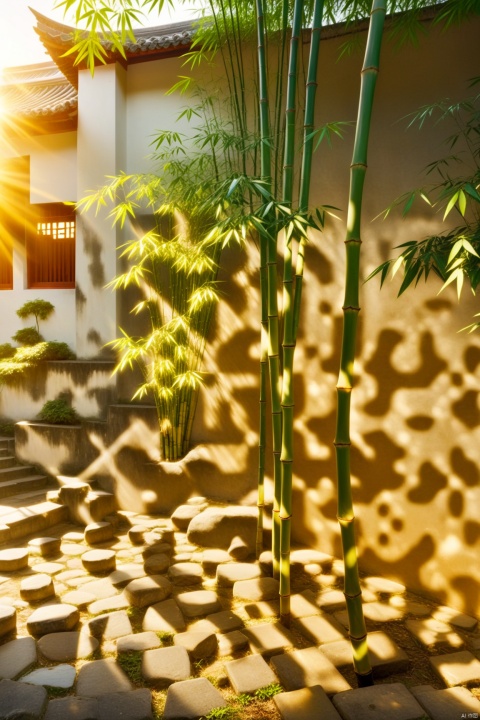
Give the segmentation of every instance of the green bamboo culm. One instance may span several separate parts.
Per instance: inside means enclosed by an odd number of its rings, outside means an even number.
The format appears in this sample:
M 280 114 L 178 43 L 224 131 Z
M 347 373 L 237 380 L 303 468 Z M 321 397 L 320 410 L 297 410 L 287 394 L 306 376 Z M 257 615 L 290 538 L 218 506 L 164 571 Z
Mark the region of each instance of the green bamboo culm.
M 260 235 L 260 243 L 266 243 L 267 269 L 267 303 L 268 325 L 268 362 L 272 412 L 274 479 L 273 525 L 272 533 L 273 575 L 278 578 L 280 570 L 280 522 L 279 518 L 281 491 L 281 421 L 279 343 L 277 291 L 277 247 L 274 218 L 267 218 L 265 231 Z M 262 0 L 256 0 L 258 52 L 260 136 L 261 146 L 260 152 L 261 176 L 266 193 L 271 194 L 272 185 L 271 166 L 271 135 L 270 130 L 264 19 L 264 9 Z
M 294 412 L 293 361 L 295 347 L 293 301 L 293 271 L 292 254 L 293 233 L 286 230 L 284 248 L 283 305 L 283 375 L 281 404 L 282 416 L 281 479 L 280 521 L 281 551 L 280 574 L 280 618 L 283 625 L 290 626 L 290 548 L 292 501 L 293 429 Z M 285 118 L 285 144 L 283 174 L 283 205 L 290 210 L 292 206 L 295 153 L 295 119 L 298 67 L 298 56 L 304 4 L 302 0 L 295 0 L 290 47 Z
M 324 8 L 324 0 L 315 0 L 313 14 L 310 50 L 307 75 L 304 121 L 303 151 L 300 181 L 299 206 L 300 212 L 306 214 L 308 210 L 309 204 L 314 143 L 313 133 L 317 85 L 317 76 Z M 300 310 L 303 285 L 304 263 L 306 244 L 306 238 L 303 234 L 300 239 L 296 262 L 295 277 L 294 316 L 294 331 L 296 339 L 300 318 Z
M 267 305 L 268 293 L 266 243 L 261 239 L 260 246 L 260 284 L 261 306 L 261 345 L 260 368 L 259 419 L 259 449 L 258 472 L 258 492 L 257 505 L 258 509 L 256 543 L 256 557 L 259 558 L 263 550 L 263 539 L 265 496 L 264 489 L 265 467 L 267 422 L 267 396 L 268 374 L 268 309 Z
M 353 386 L 355 351 L 359 305 L 359 269 L 361 238 L 360 229 L 364 179 L 366 174 L 368 143 L 375 88 L 379 67 L 380 52 L 386 8 L 386 0 L 373 0 L 364 64 L 362 69 L 360 95 L 351 171 L 346 240 L 346 271 L 343 330 L 339 376 L 337 386 L 337 421 L 335 443 L 337 465 L 338 519 L 340 527 L 345 570 L 344 590 L 349 620 L 349 632 L 352 645 L 354 668 L 360 687 L 374 684 L 369 657 L 359 578 L 357 551 L 355 537 L 350 468 L 350 403 Z

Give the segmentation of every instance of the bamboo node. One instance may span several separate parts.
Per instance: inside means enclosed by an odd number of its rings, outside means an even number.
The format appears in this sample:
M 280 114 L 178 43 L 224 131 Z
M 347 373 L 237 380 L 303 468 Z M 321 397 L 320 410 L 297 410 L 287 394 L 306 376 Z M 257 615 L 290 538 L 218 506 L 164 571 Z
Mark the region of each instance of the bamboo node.
M 351 640 L 362 641 L 366 639 L 367 638 L 367 634 L 365 632 L 362 636 L 358 636 L 352 635 L 349 631 L 349 636 Z
M 335 447 L 349 447 L 351 446 L 351 442 L 342 442 L 336 441 L 333 443 Z
M 344 242 L 346 245 L 351 243 L 360 245 L 362 244 L 362 240 L 359 238 L 349 238 L 349 239 L 344 241 Z
M 344 593 L 343 593 L 346 598 L 353 599 L 357 598 L 362 596 L 362 591 L 360 590 L 355 594 L 351 595 L 344 591 Z
M 353 524 L 355 521 L 355 515 L 350 518 L 343 518 L 337 515 L 337 520 L 340 525 L 346 527 L 349 525 Z
M 357 312 L 360 312 L 361 307 L 355 306 L 350 305 L 348 306 L 343 306 L 342 309 L 343 311 L 350 310 Z
M 379 71 L 379 67 L 377 66 L 366 66 L 368 67 L 364 67 L 361 71 L 361 75 L 368 72 L 373 72 L 371 71 L 378 73 Z
M 292 518 L 292 514 L 285 516 L 280 514 L 280 519 L 284 521 Z
M 367 167 L 368 167 L 366 163 L 356 162 L 358 163 L 353 163 L 350 165 L 350 169 L 360 168 L 364 168 L 366 171 Z

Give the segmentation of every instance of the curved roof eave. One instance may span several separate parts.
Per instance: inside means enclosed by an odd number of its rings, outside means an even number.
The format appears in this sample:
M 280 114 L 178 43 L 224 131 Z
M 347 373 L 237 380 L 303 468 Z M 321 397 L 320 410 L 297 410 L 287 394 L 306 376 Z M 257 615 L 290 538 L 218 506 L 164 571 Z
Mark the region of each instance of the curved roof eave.
M 193 36 L 193 24 L 190 20 L 167 25 L 135 29 L 136 42 L 127 41 L 124 45 L 126 61 L 118 51 L 113 50 L 111 41 L 105 40 L 103 44 L 108 53 L 105 61 L 110 62 L 119 61 L 126 64 L 143 59 L 181 54 L 190 46 Z M 55 21 L 30 8 L 37 21 L 36 32 L 50 57 L 60 70 L 74 87 L 78 87 L 78 70 L 84 65 L 75 65 L 75 58 L 74 54 L 64 57 L 65 53 L 73 46 L 75 28 Z

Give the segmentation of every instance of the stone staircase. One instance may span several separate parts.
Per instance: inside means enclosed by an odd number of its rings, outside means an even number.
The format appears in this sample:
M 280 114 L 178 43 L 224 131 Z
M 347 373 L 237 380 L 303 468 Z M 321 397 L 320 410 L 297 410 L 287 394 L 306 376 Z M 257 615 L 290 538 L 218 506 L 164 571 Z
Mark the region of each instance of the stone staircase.
M 68 509 L 60 504 L 46 500 L 47 489 L 54 487 L 54 481 L 46 475 L 39 474 L 34 466 L 22 465 L 16 460 L 14 438 L 0 437 L 0 544 L 41 531 L 69 519 Z

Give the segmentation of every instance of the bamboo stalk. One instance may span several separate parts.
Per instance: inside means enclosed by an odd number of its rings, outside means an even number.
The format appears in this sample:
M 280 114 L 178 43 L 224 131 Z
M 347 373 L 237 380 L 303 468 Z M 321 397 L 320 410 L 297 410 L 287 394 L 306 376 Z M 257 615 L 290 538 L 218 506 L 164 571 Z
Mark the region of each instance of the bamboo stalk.
M 309 205 L 314 139 L 312 135 L 314 128 L 314 119 L 317 84 L 317 73 L 324 6 L 324 0 L 315 0 L 312 27 L 306 90 L 306 99 L 304 121 L 304 139 L 300 182 L 299 209 L 301 213 L 307 213 Z M 303 283 L 305 248 L 306 250 L 306 239 L 303 235 L 300 239 L 297 255 L 295 275 L 294 318 L 294 331 L 296 339 L 298 331 Z
M 261 305 L 261 347 L 260 370 L 259 419 L 259 454 L 258 477 L 258 495 L 257 504 L 258 510 L 256 544 L 256 555 L 258 559 L 263 550 L 263 534 L 265 501 L 264 488 L 266 441 L 266 430 L 268 367 L 268 325 L 267 300 L 268 286 L 265 243 L 260 241 L 260 283 Z
M 274 492 L 272 541 L 273 569 L 274 577 L 278 577 L 280 569 L 280 525 L 279 518 L 281 487 L 281 469 L 280 464 L 281 436 L 280 374 L 277 294 L 277 252 L 276 235 L 274 231 L 274 222 L 268 222 L 266 255 L 267 253 L 268 357 L 272 413 L 274 473 Z M 265 46 L 264 10 L 262 0 L 256 0 L 258 51 L 259 85 L 259 106 L 261 137 L 261 175 L 266 192 L 271 193 L 272 188 L 270 143 L 271 143 Z M 266 242 L 263 234 L 260 238 L 261 243 Z
M 338 519 L 340 527 L 345 570 L 344 589 L 349 621 L 349 633 L 352 645 L 354 668 L 359 686 L 373 685 L 373 677 L 368 653 L 367 636 L 363 614 L 355 538 L 350 466 L 350 407 L 354 378 L 355 349 L 359 308 L 359 269 L 361 238 L 361 216 L 364 180 L 366 172 L 368 143 L 375 88 L 379 67 L 380 52 L 387 0 L 373 0 L 364 64 L 362 69 L 360 95 L 352 163 L 350 174 L 350 186 L 346 238 L 346 268 L 343 333 L 339 376 L 337 386 L 337 423 L 335 440 L 338 486 Z
M 293 237 L 292 233 L 285 232 L 283 290 L 283 375 L 281 404 L 282 414 L 281 479 L 280 520 L 281 551 L 280 572 L 280 618 L 283 624 L 290 626 L 290 545 L 292 502 L 293 430 L 294 408 L 293 367 L 294 347 L 293 284 L 292 247 Z M 292 204 L 295 150 L 295 117 L 298 65 L 298 53 L 303 11 L 303 0 L 295 0 L 290 48 L 285 119 L 286 129 L 283 174 L 283 204 L 291 209 Z

